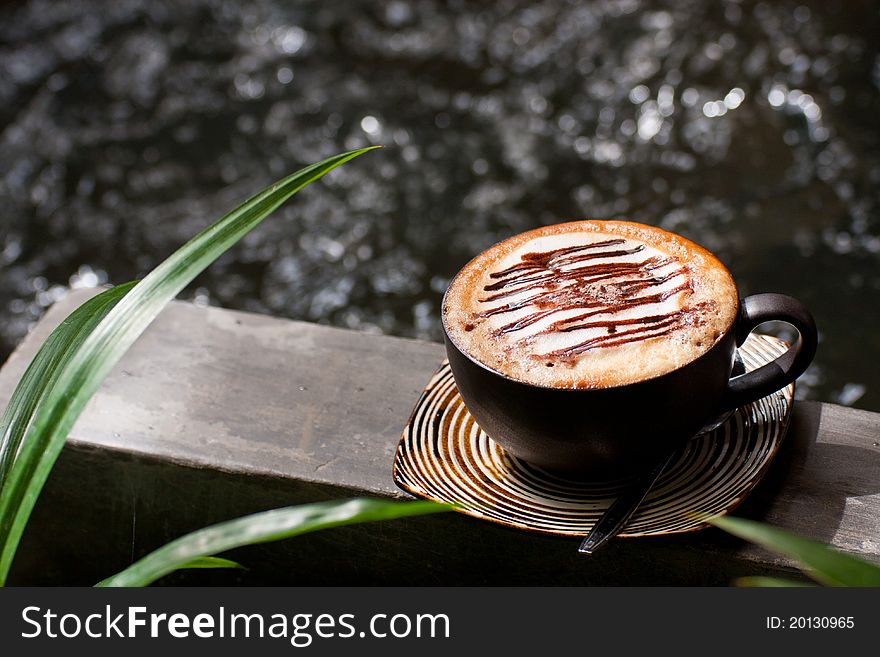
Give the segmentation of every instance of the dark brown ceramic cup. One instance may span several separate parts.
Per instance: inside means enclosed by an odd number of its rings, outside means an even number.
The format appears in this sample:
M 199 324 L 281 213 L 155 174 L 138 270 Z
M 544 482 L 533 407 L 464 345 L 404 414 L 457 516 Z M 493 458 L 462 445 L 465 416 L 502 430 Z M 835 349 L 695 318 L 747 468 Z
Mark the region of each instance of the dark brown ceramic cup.
M 670 454 L 671 450 L 725 412 L 754 401 L 786 386 L 803 373 L 813 358 L 817 344 L 817 332 L 813 318 L 801 302 L 782 294 L 760 294 L 737 300 L 739 311 L 734 322 L 709 350 L 682 367 L 650 379 L 615 387 L 580 389 L 546 387 L 517 381 L 484 365 L 461 350 L 450 337 L 444 310 L 443 327 L 447 354 L 456 385 L 467 408 L 480 427 L 511 454 L 544 469 L 579 473 L 592 479 L 611 479 L 637 474 Z M 731 377 L 738 347 L 759 324 L 774 320 L 787 322 L 798 330 L 798 340 L 779 358 L 747 374 Z

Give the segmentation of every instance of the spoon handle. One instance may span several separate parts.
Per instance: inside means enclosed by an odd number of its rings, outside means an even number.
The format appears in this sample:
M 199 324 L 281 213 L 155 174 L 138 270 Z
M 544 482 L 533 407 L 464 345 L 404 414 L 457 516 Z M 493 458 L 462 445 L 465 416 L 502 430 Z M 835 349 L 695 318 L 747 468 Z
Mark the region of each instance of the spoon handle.
M 617 497 L 608 509 L 599 519 L 585 538 L 578 549 L 579 553 L 592 554 L 620 531 L 642 502 L 663 471 L 671 461 L 676 451 L 674 449 L 667 458 L 639 477 Z

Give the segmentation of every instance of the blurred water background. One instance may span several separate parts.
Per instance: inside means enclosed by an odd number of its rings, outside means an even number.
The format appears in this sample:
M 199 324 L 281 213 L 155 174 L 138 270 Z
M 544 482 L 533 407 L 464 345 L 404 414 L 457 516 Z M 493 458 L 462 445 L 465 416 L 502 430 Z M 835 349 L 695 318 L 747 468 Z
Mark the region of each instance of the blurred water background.
M 230 0 L 4 3 L 0 13 L 0 362 L 51 303 L 73 288 L 140 277 L 204 225 L 276 178 L 324 156 L 372 143 L 386 148 L 357 160 L 302 193 L 209 270 L 183 296 L 197 302 L 404 336 L 439 339 L 438 308 L 448 279 L 471 257 L 500 238 L 547 223 L 582 217 L 634 219 L 680 232 L 716 252 L 733 272 L 743 292 L 780 291 L 799 297 L 814 311 L 822 334 L 817 360 L 799 383 L 798 395 L 880 411 L 880 11 L 876 2 L 506 1 L 487 3 L 394 0 L 390 2 Z

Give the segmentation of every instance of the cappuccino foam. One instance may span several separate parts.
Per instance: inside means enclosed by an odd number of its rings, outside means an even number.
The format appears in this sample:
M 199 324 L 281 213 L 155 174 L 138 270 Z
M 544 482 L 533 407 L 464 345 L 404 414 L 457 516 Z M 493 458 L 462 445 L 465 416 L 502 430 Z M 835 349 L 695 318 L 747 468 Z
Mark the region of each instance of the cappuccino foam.
M 618 386 L 653 378 L 683 366 L 709 350 L 732 325 L 738 309 L 738 293 L 728 270 L 708 251 L 684 238 L 647 225 L 617 221 L 579 221 L 544 227 L 509 238 L 476 257 L 453 280 L 444 299 L 443 320 L 448 336 L 463 353 L 504 375 L 524 383 L 557 388 L 597 388 Z

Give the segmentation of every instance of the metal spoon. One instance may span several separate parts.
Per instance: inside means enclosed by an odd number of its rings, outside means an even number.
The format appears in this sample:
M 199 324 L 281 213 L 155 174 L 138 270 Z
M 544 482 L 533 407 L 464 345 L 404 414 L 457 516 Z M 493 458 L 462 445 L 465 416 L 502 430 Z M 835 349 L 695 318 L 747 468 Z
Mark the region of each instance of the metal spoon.
M 653 467 L 640 476 L 620 494 L 593 527 L 581 544 L 578 551 L 587 554 L 592 554 L 608 541 L 619 533 L 629 519 L 641 504 L 662 473 L 670 464 L 681 447 L 689 441 L 717 428 L 726 421 L 733 411 L 728 411 L 709 423 L 699 432 L 682 443 L 678 444 L 661 460 Z
M 620 531 L 645 498 L 647 494 L 659 478 L 664 469 L 668 466 L 676 452 L 677 448 L 670 452 L 668 456 L 648 471 L 642 475 L 619 495 L 594 526 L 578 548 L 579 553 L 592 554 L 613 537 Z
M 579 553 L 592 554 L 613 537 L 617 535 L 641 504 L 662 473 L 678 451 L 687 441 L 675 446 L 668 455 L 634 481 L 628 488 L 624 490 L 599 519 L 585 538 L 578 549 Z M 687 440 L 694 439 L 721 426 L 734 411 L 730 410 L 723 413 L 709 422 L 696 434 Z M 733 371 L 734 377 L 746 371 L 738 355 Z

